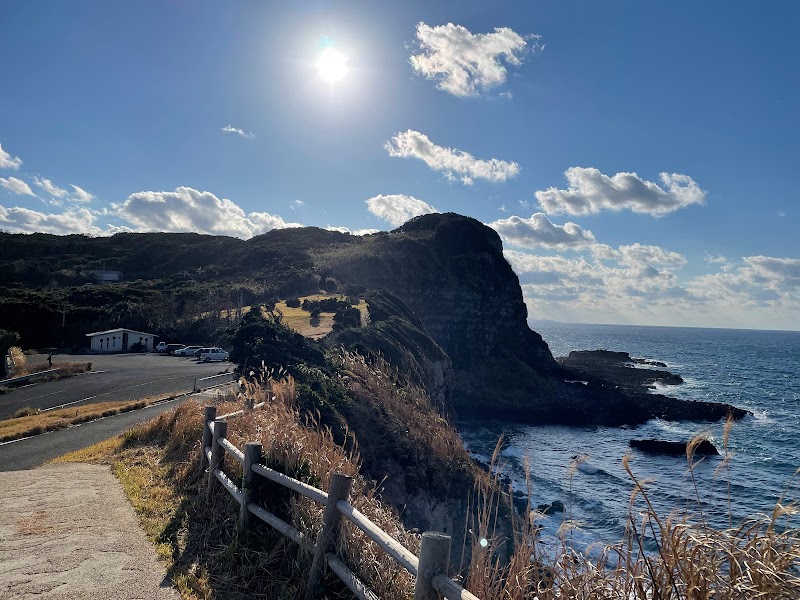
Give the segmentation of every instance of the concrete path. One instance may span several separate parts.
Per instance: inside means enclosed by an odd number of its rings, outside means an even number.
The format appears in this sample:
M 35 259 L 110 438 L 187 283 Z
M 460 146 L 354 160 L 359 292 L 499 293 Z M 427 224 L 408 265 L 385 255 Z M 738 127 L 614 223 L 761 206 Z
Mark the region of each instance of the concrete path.
M 178 600 L 179 596 L 165 577 L 165 571 L 141 528 L 133 509 L 108 467 L 76 463 L 64 463 L 33 470 L 0 473 L 0 599 L 99 600 Z

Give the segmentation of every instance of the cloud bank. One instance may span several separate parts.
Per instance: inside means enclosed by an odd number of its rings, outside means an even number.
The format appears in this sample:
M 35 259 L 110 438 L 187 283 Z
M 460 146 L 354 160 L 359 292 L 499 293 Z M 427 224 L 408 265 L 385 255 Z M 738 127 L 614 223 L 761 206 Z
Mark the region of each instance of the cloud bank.
M 528 40 L 539 40 L 538 36 L 522 36 L 507 27 L 495 28 L 494 33 L 474 34 L 464 27 L 452 23 L 432 27 L 421 21 L 417 26 L 416 35 L 420 52 L 411 56 L 410 61 L 414 70 L 428 79 L 437 81 L 438 88 L 456 96 L 472 96 L 491 89 L 506 81 L 507 71 L 503 63 L 516 67 L 522 63 L 528 44 Z M 535 41 L 532 48 L 542 48 Z
M 14 233 L 47 233 L 60 235 L 75 234 L 101 234 L 102 230 L 95 225 L 96 215 L 87 208 L 76 208 L 60 213 L 54 213 L 48 214 L 20 207 L 14 207 L 6 208 L 0 204 L 0 229 Z
M 378 217 L 397 227 L 414 217 L 426 214 L 439 212 L 435 208 L 423 201 L 408 195 L 397 194 L 395 195 L 378 195 L 367 200 L 366 202 L 369 212 Z
M 16 195 L 22 195 L 35 196 L 35 195 L 27 183 L 15 177 L 10 177 L 8 178 L 0 178 L 0 185 Z
M 287 223 L 279 216 L 263 212 L 252 212 L 247 214 L 235 203 L 227 199 L 220 199 L 211 192 L 199 191 L 189 187 L 178 187 L 174 192 L 159 192 L 145 191 L 132 194 L 121 204 L 115 206 L 116 214 L 142 231 L 193 232 L 239 237 L 245 239 L 275 229 L 301 226 L 297 223 Z
M 477 159 L 468 153 L 457 149 L 446 148 L 435 144 L 425 135 L 417 131 L 409 130 L 394 135 L 384 146 L 391 157 L 414 158 L 422 160 L 433 170 L 442 172 L 449 181 L 461 180 L 465 185 L 471 185 L 475 179 L 483 179 L 494 182 L 501 182 L 516 175 L 520 169 L 519 164 L 515 162 L 509 162 L 493 158 L 488 160 Z
M 2 148 L 2 144 L 0 144 L 0 169 L 7 169 L 18 170 L 22 164 L 23 161 L 19 157 L 14 157 L 9 153 Z
M 42 189 L 53 198 L 61 199 L 68 195 L 69 192 L 65 189 L 57 186 L 51 180 L 36 176 L 38 177 L 34 177 L 34 184 Z
M 537 191 L 535 195 L 542 209 L 549 214 L 562 214 L 583 215 L 597 213 L 604 210 L 619 211 L 625 209 L 635 212 L 657 216 L 664 215 L 693 204 L 705 204 L 705 193 L 692 178 L 687 175 L 660 173 L 661 185 L 642 179 L 635 173 L 621 172 L 609 177 L 595 168 L 572 167 L 564 173 L 569 185 L 567 190 L 552 187 L 544 191 Z
M 591 231 L 585 230 L 575 223 L 568 222 L 561 226 L 553 224 L 543 213 L 534 213 L 530 219 L 515 216 L 486 224 L 491 228 L 495 229 L 504 241 L 515 246 L 526 248 L 546 247 L 560 249 L 588 247 L 598 243 Z

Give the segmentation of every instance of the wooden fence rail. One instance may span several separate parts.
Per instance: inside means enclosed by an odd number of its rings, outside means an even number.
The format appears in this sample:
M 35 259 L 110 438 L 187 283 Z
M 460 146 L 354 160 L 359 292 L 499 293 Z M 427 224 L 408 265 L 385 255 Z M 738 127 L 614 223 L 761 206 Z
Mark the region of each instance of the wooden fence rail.
M 205 407 L 203 434 L 200 462 L 202 471 L 208 471 L 206 494 L 210 500 L 217 481 L 240 505 L 239 527 L 246 536 L 252 530 L 255 516 L 314 555 L 308 578 L 306 600 L 320 597 L 324 592 L 323 583 L 327 567 L 361 600 L 378 600 L 377 596 L 355 575 L 335 553 L 341 532 L 341 518 L 346 518 L 378 545 L 396 562 L 416 578 L 414 600 L 480 600 L 447 576 L 451 543 L 451 538 L 445 534 L 431 531 L 423 534 L 420 555 L 416 556 L 351 505 L 348 501 L 352 481 L 351 477 L 338 473 L 332 475 L 330 489 L 326 492 L 287 476 L 263 465 L 261 444 L 247 443 L 243 452 L 227 439 L 227 421 L 223 418 L 217 418 L 215 406 Z M 303 533 L 257 504 L 259 489 L 268 481 L 286 487 L 325 506 L 323 528 L 314 543 Z M 223 471 L 226 453 L 242 465 L 243 475 L 240 488 Z M 248 411 L 238 411 L 224 416 L 230 419 Z

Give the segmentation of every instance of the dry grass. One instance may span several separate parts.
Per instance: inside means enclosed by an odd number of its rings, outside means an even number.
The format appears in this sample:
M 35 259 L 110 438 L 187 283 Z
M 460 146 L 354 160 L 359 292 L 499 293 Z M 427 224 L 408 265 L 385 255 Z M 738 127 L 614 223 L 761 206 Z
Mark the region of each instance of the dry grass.
M 203 405 L 190 401 L 127 434 L 77 453 L 67 455 L 58 460 L 84 460 L 111 464 L 133 504 L 183 598 L 296 598 L 303 595 L 311 555 L 264 525 L 247 541 L 237 534 L 238 506 L 220 487 L 209 505 L 204 498 L 205 479 L 198 474 Z M 312 415 L 301 415 L 296 407 L 294 381 L 290 377 L 247 386 L 248 403 L 269 402 L 265 407 L 228 419 L 228 439 L 241 448 L 247 441 L 261 441 L 267 465 L 324 490 L 328 488 L 332 472 L 341 472 L 355 477 L 350 501 L 374 522 L 417 554 L 420 537 L 405 531 L 395 510 L 380 504 L 374 489 L 360 476 L 357 446 L 351 435 L 345 447 L 336 444 L 329 429 L 320 426 Z M 345 526 L 340 555 L 381 598 L 408 599 L 413 596 L 413 579 L 354 526 Z M 308 539 L 314 540 L 321 526 L 324 507 L 278 486 L 264 486 L 260 503 L 301 531 Z M 218 404 L 218 414 L 236 411 L 246 404 L 243 398 Z M 241 468 L 235 461 L 227 460 L 225 470 L 235 481 L 241 478 Z M 348 597 L 340 583 L 332 582 L 328 598 Z
M 116 436 L 103 441 L 83 449 L 67 453 L 47 462 L 46 464 L 72 462 L 83 462 L 99 464 L 111 464 L 112 458 L 115 453 L 119 452 L 125 443 L 125 436 Z
M 288 327 L 306 337 L 313 339 L 320 339 L 333 331 L 333 312 L 321 312 L 318 320 L 311 321 L 310 313 L 299 307 L 288 307 L 285 301 L 278 301 L 275 306 L 275 310 L 280 312 L 283 317 L 283 321 Z M 347 299 L 344 295 L 336 294 L 319 293 L 305 296 L 299 298 L 301 303 L 305 300 L 313 301 L 328 298 Z M 361 313 L 362 324 L 368 321 L 368 310 L 366 302 L 362 299 L 355 306 Z
M 359 475 L 360 462 L 355 438 L 350 434 L 345 447 L 337 445 L 329 428 L 321 427 L 314 416 L 300 414 L 295 405 L 294 383 L 290 376 L 277 382 L 271 380 L 265 385 L 251 384 L 245 394 L 257 403 L 272 397 L 271 403 L 262 410 L 256 410 L 229 421 L 228 438 L 240 448 L 248 441 L 261 441 L 267 465 L 324 490 L 329 488 L 331 475 L 338 472 L 352 476 L 354 481 L 350 499 L 352 504 L 386 532 L 417 554 L 419 547 L 419 536 L 406 532 L 396 511 L 378 501 L 375 489 Z M 413 594 L 413 578 L 389 558 L 356 527 L 346 522 L 339 554 L 379 597 L 389 599 L 410 598 Z M 277 496 L 261 498 L 268 509 L 285 517 L 309 539 L 314 540 L 321 526 L 324 507 L 304 497 L 280 492 Z M 310 557 L 294 548 L 294 562 L 307 568 Z M 229 473 L 235 479 L 241 475 L 236 464 Z
M 513 554 L 509 560 L 501 559 L 498 549 L 505 541 L 495 536 L 496 512 L 501 496 L 496 450 L 492 463 L 494 479 L 476 486 L 473 501 L 479 510 L 473 529 L 473 552 L 467 587 L 481 598 L 521 600 L 535 596 L 541 600 L 561 598 L 604 598 L 629 600 L 678 599 L 741 599 L 748 598 L 791 599 L 800 598 L 800 529 L 793 525 L 792 518 L 798 511 L 796 504 L 781 498 L 770 514 L 750 518 L 736 526 L 720 529 L 710 526 L 701 515 L 698 521 L 694 515 L 674 513 L 665 518 L 654 510 L 646 482 L 639 479 L 630 467 L 630 456 L 623 457 L 623 465 L 633 483 L 625 538 L 620 543 L 603 547 L 594 559 L 573 550 L 569 542 L 569 532 L 574 525 L 567 518 L 560 530 L 560 547 L 546 554 L 537 536 L 536 513 L 528 510 L 529 519 L 514 518 Z M 695 467 L 693 451 L 702 438 L 698 437 L 688 445 L 687 458 L 690 471 Z M 727 435 L 731 425 L 730 420 L 725 429 L 726 457 L 720 468 L 727 469 Z M 656 552 L 645 552 L 646 542 L 655 542 Z M 485 549 L 480 544 L 481 539 L 488 540 Z M 696 490 L 698 507 L 701 494 Z
M 563 523 L 557 548 L 545 547 L 538 536 L 537 513 L 529 509 L 524 515 L 507 512 L 511 490 L 504 489 L 497 447 L 489 473 L 476 478 L 465 525 L 472 535 L 460 553 L 467 565 L 464 585 L 479 597 L 488 600 L 565 599 L 678 600 L 800 597 L 800 531 L 791 525 L 796 505 L 782 498 L 771 513 L 719 530 L 692 515 L 658 515 L 652 506 L 646 482 L 637 479 L 627 456 L 623 463 L 633 483 L 626 535 L 622 541 L 583 555 L 570 545 L 571 520 Z M 189 402 L 141 427 L 75 457 L 111 463 L 184 598 L 296 598 L 302 595 L 311 556 L 264 525 L 247 541 L 237 535 L 238 505 L 219 487 L 210 505 L 203 498 L 204 479 L 198 473 L 203 406 Z M 265 406 L 228 419 L 228 437 L 237 447 L 254 440 L 262 444 L 268 466 L 325 490 L 334 471 L 355 477 L 351 503 L 416 554 L 420 537 L 403 529 L 397 512 L 381 504 L 373 488 L 361 476 L 358 449 L 351 435 L 343 446 L 335 442 L 330 431 L 297 411 L 293 379 L 248 385 L 245 398 L 219 404 L 219 414 L 238 410 L 243 404 L 265 401 Z M 381 598 L 406 599 L 413 597 L 413 579 L 352 526 L 345 524 L 340 556 Z M 259 502 L 313 540 L 321 525 L 323 507 L 278 486 L 264 486 Z M 382 375 L 351 356 L 348 370 L 356 385 Z M 418 429 L 426 424 L 414 421 L 414 405 L 404 409 L 393 401 L 389 405 Z M 235 482 L 242 475 L 238 463 L 228 460 L 224 469 Z M 332 584 L 328 598 L 350 597 Z M 689 467 L 693 469 L 696 441 L 689 445 Z M 437 451 L 444 455 L 453 451 L 448 441 Z M 719 470 L 727 468 L 728 452 Z
M 359 434 L 366 474 L 376 479 L 382 478 L 388 472 L 402 471 L 402 477 L 394 476 L 393 480 L 402 479 L 402 487 L 406 497 L 425 493 L 431 500 L 446 501 L 453 498 L 461 500 L 472 486 L 474 478 L 481 473 L 471 461 L 457 432 L 438 411 L 423 389 L 399 378 L 396 370 L 387 362 L 377 357 L 368 361 L 360 355 L 342 350 L 340 357 L 346 390 L 353 401 L 346 414 L 348 422 Z M 390 479 L 387 483 L 387 494 L 391 495 L 397 482 Z M 399 505 L 406 504 L 408 497 L 390 498 Z M 458 526 L 450 532 L 460 540 L 463 533 Z
M 8 353 L 11 359 L 15 375 L 25 375 L 29 373 L 27 363 L 27 359 L 20 347 L 14 346 L 9 349 Z
M 83 373 L 91 370 L 92 362 L 53 361 L 52 366 L 45 362 L 29 366 L 27 358 L 23 351 L 18 347 L 13 347 L 8 350 L 14 366 L 14 377 L 31 375 L 52 369 L 60 369 L 60 373 L 55 373 L 47 374 L 33 380 L 28 380 L 35 382 L 57 380 Z
M 0 421 L 0 442 L 3 442 L 66 428 L 73 425 L 142 408 L 158 401 L 172 397 L 171 393 L 135 401 L 105 402 L 71 407 L 43 412 L 27 407 L 16 411 L 14 418 Z

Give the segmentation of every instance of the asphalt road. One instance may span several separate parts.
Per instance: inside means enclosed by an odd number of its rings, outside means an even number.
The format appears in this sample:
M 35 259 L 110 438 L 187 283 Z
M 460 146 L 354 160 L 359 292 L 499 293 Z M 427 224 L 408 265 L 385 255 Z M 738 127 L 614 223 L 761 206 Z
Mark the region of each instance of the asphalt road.
M 217 390 L 209 390 L 202 393 L 184 397 L 142 409 L 105 418 L 24 439 L 4 443 L 0 443 L 0 471 L 9 471 L 34 468 L 68 452 L 79 450 L 117 435 L 138 424 L 149 420 L 164 412 L 172 409 L 191 397 L 212 402 Z
M 199 363 L 196 359 L 152 354 L 121 354 L 117 355 L 60 355 L 53 358 L 58 361 L 92 362 L 93 372 L 79 375 L 58 381 L 40 383 L 14 389 L 9 393 L 0 395 L 0 420 L 10 418 L 18 410 L 24 407 L 45 410 L 65 406 L 75 406 L 108 401 L 128 401 L 163 394 L 190 391 L 193 387 L 195 379 L 217 374 L 226 370 L 233 371 L 234 364 L 228 362 L 216 363 Z

